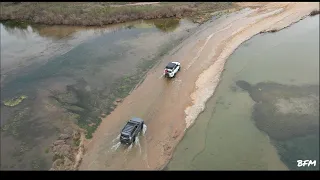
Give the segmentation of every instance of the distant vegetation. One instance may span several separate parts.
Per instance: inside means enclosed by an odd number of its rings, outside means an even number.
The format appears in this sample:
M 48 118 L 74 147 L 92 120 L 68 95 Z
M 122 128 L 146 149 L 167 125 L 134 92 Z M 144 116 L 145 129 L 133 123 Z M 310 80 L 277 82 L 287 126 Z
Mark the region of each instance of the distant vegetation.
M 12 3 L 6 2 L 1 4 L 1 14 L 0 19 L 1 21 L 10 20 L 29 21 L 28 22 L 51 25 L 78 25 L 91 26 L 104 25 L 124 22 L 142 19 L 146 20 L 149 19 L 153 19 L 175 17 L 179 18 L 184 17 L 188 17 L 197 22 L 202 22 L 208 19 L 207 16 L 214 12 L 227 9 L 234 7 L 233 3 L 227 2 L 180 2 L 176 3 L 170 2 L 165 2 L 157 4 L 133 6 L 113 6 L 117 5 L 129 4 L 125 2 L 18 2 Z

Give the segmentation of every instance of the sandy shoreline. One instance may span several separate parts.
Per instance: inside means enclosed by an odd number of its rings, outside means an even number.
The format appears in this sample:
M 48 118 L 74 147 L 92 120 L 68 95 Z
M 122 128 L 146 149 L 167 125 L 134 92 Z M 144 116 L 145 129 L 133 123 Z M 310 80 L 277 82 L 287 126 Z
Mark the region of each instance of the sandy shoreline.
M 240 3 L 243 7 L 255 6 L 255 9 L 248 9 L 235 13 L 213 25 L 211 23 L 205 24 L 199 29 L 197 34 L 188 38 L 174 50 L 164 58 L 160 64 L 151 70 L 143 83 L 134 91 L 107 117 L 102 122 L 100 126 L 95 133 L 92 140 L 85 144 L 86 153 L 81 164 L 79 169 L 86 170 L 106 170 L 127 169 L 144 170 L 161 169 L 167 164 L 171 157 L 175 147 L 182 138 L 186 129 L 191 126 L 198 115 L 204 110 L 206 101 L 212 96 L 219 81 L 220 76 L 223 70 L 226 60 L 239 45 L 260 32 L 269 31 L 274 29 L 279 30 L 284 28 L 298 21 L 306 16 L 314 9 L 319 9 L 319 3 L 282 3 Z M 111 151 L 112 147 L 117 146 L 117 137 L 122 126 L 132 116 L 140 117 L 145 120 L 148 128 L 146 134 L 140 139 L 139 144 L 130 150 L 119 147 L 116 151 Z M 163 69 L 166 63 L 175 60 L 180 61 L 182 65 L 182 70 L 175 79 L 168 81 L 161 77 Z

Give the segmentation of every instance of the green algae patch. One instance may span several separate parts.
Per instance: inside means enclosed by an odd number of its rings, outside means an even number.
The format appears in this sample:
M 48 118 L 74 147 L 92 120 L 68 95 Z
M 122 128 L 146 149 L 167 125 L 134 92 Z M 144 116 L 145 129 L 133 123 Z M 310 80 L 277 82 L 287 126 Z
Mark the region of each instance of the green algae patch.
M 3 101 L 4 105 L 7 106 L 12 107 L 16 106 L 22 102 L 23 100 L 29 98 L 25 95 L 20 95 L 22 96 L 11 98 L 13 99 Z

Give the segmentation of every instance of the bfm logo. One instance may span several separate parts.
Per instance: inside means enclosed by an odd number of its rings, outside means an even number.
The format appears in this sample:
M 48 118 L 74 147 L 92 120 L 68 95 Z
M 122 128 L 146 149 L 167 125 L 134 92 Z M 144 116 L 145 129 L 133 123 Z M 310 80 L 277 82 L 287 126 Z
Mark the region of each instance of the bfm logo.
M 316 166 L 316 160 L 311 161 L 313 160 L 297 160 L 297 166 L 300 167 L 308 166 L 308 167 L 312 165 L 315 166 Z

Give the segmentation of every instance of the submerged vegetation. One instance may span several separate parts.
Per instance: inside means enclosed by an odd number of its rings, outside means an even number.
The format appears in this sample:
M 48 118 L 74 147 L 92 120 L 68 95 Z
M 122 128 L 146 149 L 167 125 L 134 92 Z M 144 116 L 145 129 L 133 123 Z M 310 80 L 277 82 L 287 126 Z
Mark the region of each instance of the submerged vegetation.
M 197 22 L 202 22 L 208 19 L 211 13 L 227 9 L 235 6 L 229 2 L 175 2 L 177 3 L 169 2 L 163 2 L 156 4 L 149 5 L 129 6 L 124 5 L 120 6 L 113 6 L 119 4 L 108 2 L 32 2 L 10 3 L 1 3 L 1 7 L 2 11 L 0 19 L 1 21 L 10 20 L 16 20 L 49 25 L 73 25 L 96 26 L 118 23 L 142 19 L 146 20 L 149 19 L 154 19 L 175 17 L 179 18 L 186 17 L 190 17 Z
M 30 108 L 24 108 L 24 109 L 17 111 L 15 111 L 14 115 L 10 120 L 9 118 L 8 122 L 3 125 L 2 126 L 1 128 L 2 132 L 6 132 L 6 133 L 11 135 L 14 137 L 22 137 L 26 135 L 24 134 L 22 128 L 24 128 L 25 123 L 26 122 L 22 120 L 27 117 L 29 114 Z
M 80 81 L 76 84 L 67 86 L 66 92 L 52 92 L 52 103 L 59 106 L 67 111 L 68 118 L 71 120 L 81 128 L 87 130 L 86 138 L 91 138 L 94 131 L 99 125 L 101 121 L 99 109 L 96 106 L 97 102 L 93 100 L 96 95 L 85 90 L 86 82 L 84 81 Z
M 5 106 L 13 107 L 16 106 L 22 102 L 23 100 L 29 98 L 25 95 L 20 95 L 22 96 L 11 98 L 13 99 L 8 100 L 4 100 L 3 103 Z
M 319 165 L 312 167 L 296 167 L 296 159 L 306 159 L 319 160 L 319 85 L 295 86 L 284 85 L 270 82 L 266 83 L 259 83 L 255 85 L 252 85 L 244 81 L 237 81 L 236 84 L 242 89 L 248 92 L 250 96 L 256 103 L 253 108 L 252 117 L 258 129 L 268 134 L 271 140 L 276 147 L 284 163 L 292 170 L 314 170 L 319 169 Z

